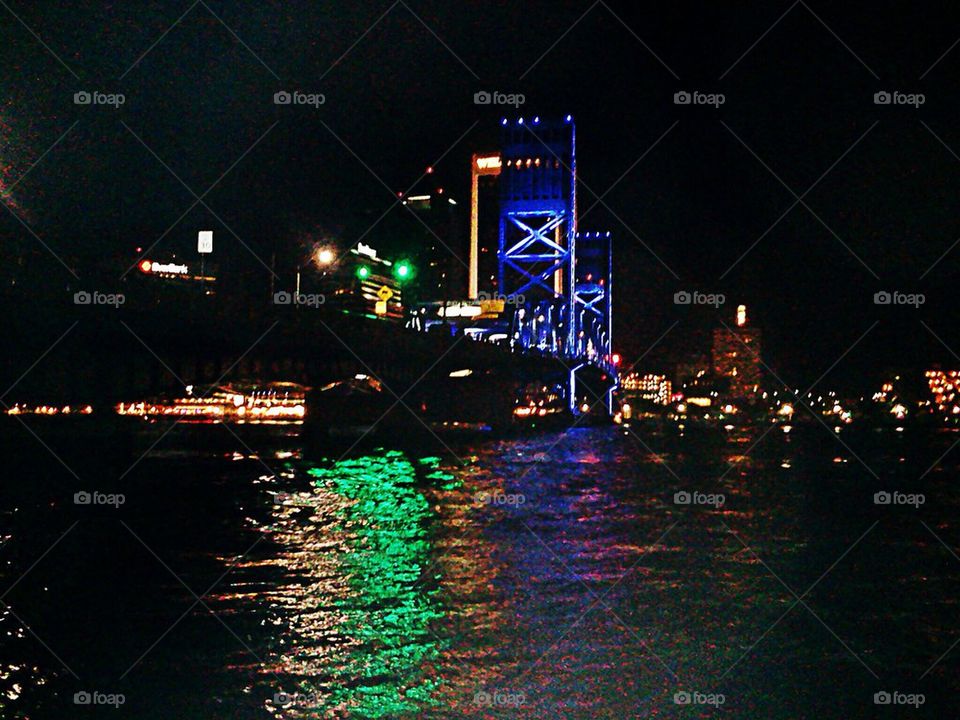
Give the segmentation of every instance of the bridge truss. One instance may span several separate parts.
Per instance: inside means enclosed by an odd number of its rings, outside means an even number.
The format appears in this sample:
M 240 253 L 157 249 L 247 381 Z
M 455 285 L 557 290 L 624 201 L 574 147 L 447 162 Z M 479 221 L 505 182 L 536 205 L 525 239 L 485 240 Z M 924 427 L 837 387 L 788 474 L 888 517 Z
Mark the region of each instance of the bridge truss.
M 538 117 L 503 122 L 503 137 L 501 153 L 498 267 L 499 291 L 510 299 L 514 310 L 512 344 L 524 351 L 537 351 L 561 360 L 569 369 L 568 406 L 574 414 L 580 413 L 578 382 L 581 374 L 592 368 L 602 370 L 612 378 L 604 397 L 608 412 L 612 412 L 617 373 L 612 360 L 612 246 L 610 233 L 578 233 L 577 221 L 576 130 L 571 115 L 560 120 L 543 121 Z

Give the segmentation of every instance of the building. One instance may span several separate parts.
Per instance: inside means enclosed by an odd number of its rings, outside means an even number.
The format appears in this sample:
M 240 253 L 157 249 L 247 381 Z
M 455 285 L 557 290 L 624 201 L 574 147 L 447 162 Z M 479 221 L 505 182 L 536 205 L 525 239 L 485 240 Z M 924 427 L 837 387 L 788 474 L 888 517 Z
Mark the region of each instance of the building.
M 323 295 L 325 307 L 345 312 L 398 321 L 404 319 L 404 307 L 403 288 L 407 275 L 413 272 L 405 261 L 393 262 L 379 256 L 377 250 L 361 242 L 338 259 L 335 264 L 326 268 L 315 282 Z M 297 292 L 312 292 L 312 287 L 305 283 Z
M 499 178 L 502 167 L 502 158 L 497 152 L 486 154 L 473 154 L 471 161 L 471 199 L 468 298 L 475 299 L 482 293 L 496 294 L 498 290 L 498 262 L 497 255 L 499 240 Z
M 430 191 L 414 191 L 402 197 L 402 202 L 416 217 L 411 219 L 410 231 L 417 242 L 409 243 L 408 257 L 417 267 L 416 289 L 421 300 L 447 300 L 464 297 L 466 290 L 464 266 L 463 207 L 442 188 L 429 185 Z M 432 178 L 432 173 L 428 172 L 428 178 Z
M 645 374 L 631 373 L 622 379 L 621 387 L 624 397 L 636 402 L 642 402 L 659 405 L 669 405 L 672 397 L 672 383 L 666 375 L 649 373 Z
M 746 307 L 741 304 L 737 309 L 735 328 L 726 326 L 713 330 L 712 359 L 714 377 L 723 382 L 725 396 L 732 400 L 756 401 L 762 393 L 761 331 L 748 326 Z

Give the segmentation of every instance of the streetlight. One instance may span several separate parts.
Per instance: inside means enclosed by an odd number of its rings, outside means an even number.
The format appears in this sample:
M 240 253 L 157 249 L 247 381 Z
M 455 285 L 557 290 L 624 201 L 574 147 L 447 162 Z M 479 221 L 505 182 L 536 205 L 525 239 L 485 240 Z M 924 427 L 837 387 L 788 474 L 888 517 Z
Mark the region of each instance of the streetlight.
M 317 262 L 321 265 L 329 265 L 333 263 L 335 259 L 335 255 L 333 251 L 328 248 L 323 248 L 318 251 L 316 255 Z

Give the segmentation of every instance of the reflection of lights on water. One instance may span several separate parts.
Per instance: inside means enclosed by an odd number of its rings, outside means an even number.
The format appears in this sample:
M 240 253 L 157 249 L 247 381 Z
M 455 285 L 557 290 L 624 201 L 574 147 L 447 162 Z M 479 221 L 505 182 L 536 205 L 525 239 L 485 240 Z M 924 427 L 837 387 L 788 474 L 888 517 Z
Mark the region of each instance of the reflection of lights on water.
M 282 552 L 259 565 L 276 565 L 284 571 L 284 579 L 257 598 L 270 610 L 266 622 L 282 628 L 271 661 L 262 671 L 266 675 L 290 676 L 292 686 L 273 690 L 315 697 L 316 703 L 284 709 L 284 717 L 340 717 L 391 718 L 413 716 L 431 705 L 441 680 L 427 676 L 425 669 L 440 659 L 441 646 L 429 626 L 442 616 L 431 579 L 423 575 L 430 570 L 433 548 L 425 525 L 434 513 L 417 483 L 427 479 L 450 486 L 451 477 L 439 468 L 439 458 L 424 458 L 416 467 L 401 453 L 393 451 L 377 455 L 324 463 L 309 470 L 311 485 L 293 492 L 272 492 L 274 518 L 269 531 Z M 244 582 L 233 597 L 251 600 Z M 280 709 L 268 703 L 268 710 L 276 714 Z
M 47 684 L 48 678 L 43 675 L 40 667 L 26 662 L 18 663 L 0 663 L 0 716 L 7 717 L 3 711 L 7 708 L 6 700 L 13 701 L 20 699 L 25 689 L 42 687 Z M 10 627 L 2 633 L 5 639 L 5 648 L 8 652 L 14 643 L 19 643 L 30 639 L 24 626 L 12 613 L 8 608 L 4 608 L 0 614 L 0 627 L 5 623 L 16 623 L 16 627 Z

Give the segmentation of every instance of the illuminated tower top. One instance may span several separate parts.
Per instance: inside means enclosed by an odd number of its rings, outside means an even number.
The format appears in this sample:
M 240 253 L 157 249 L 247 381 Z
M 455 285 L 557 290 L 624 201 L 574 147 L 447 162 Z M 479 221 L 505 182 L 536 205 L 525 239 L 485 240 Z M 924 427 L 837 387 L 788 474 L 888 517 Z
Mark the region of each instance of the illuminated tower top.
M 736 321 L 737 327 L 743 327 L 747 324 L 747 319 L 746 306 L 741 304 L 737 308 Z

